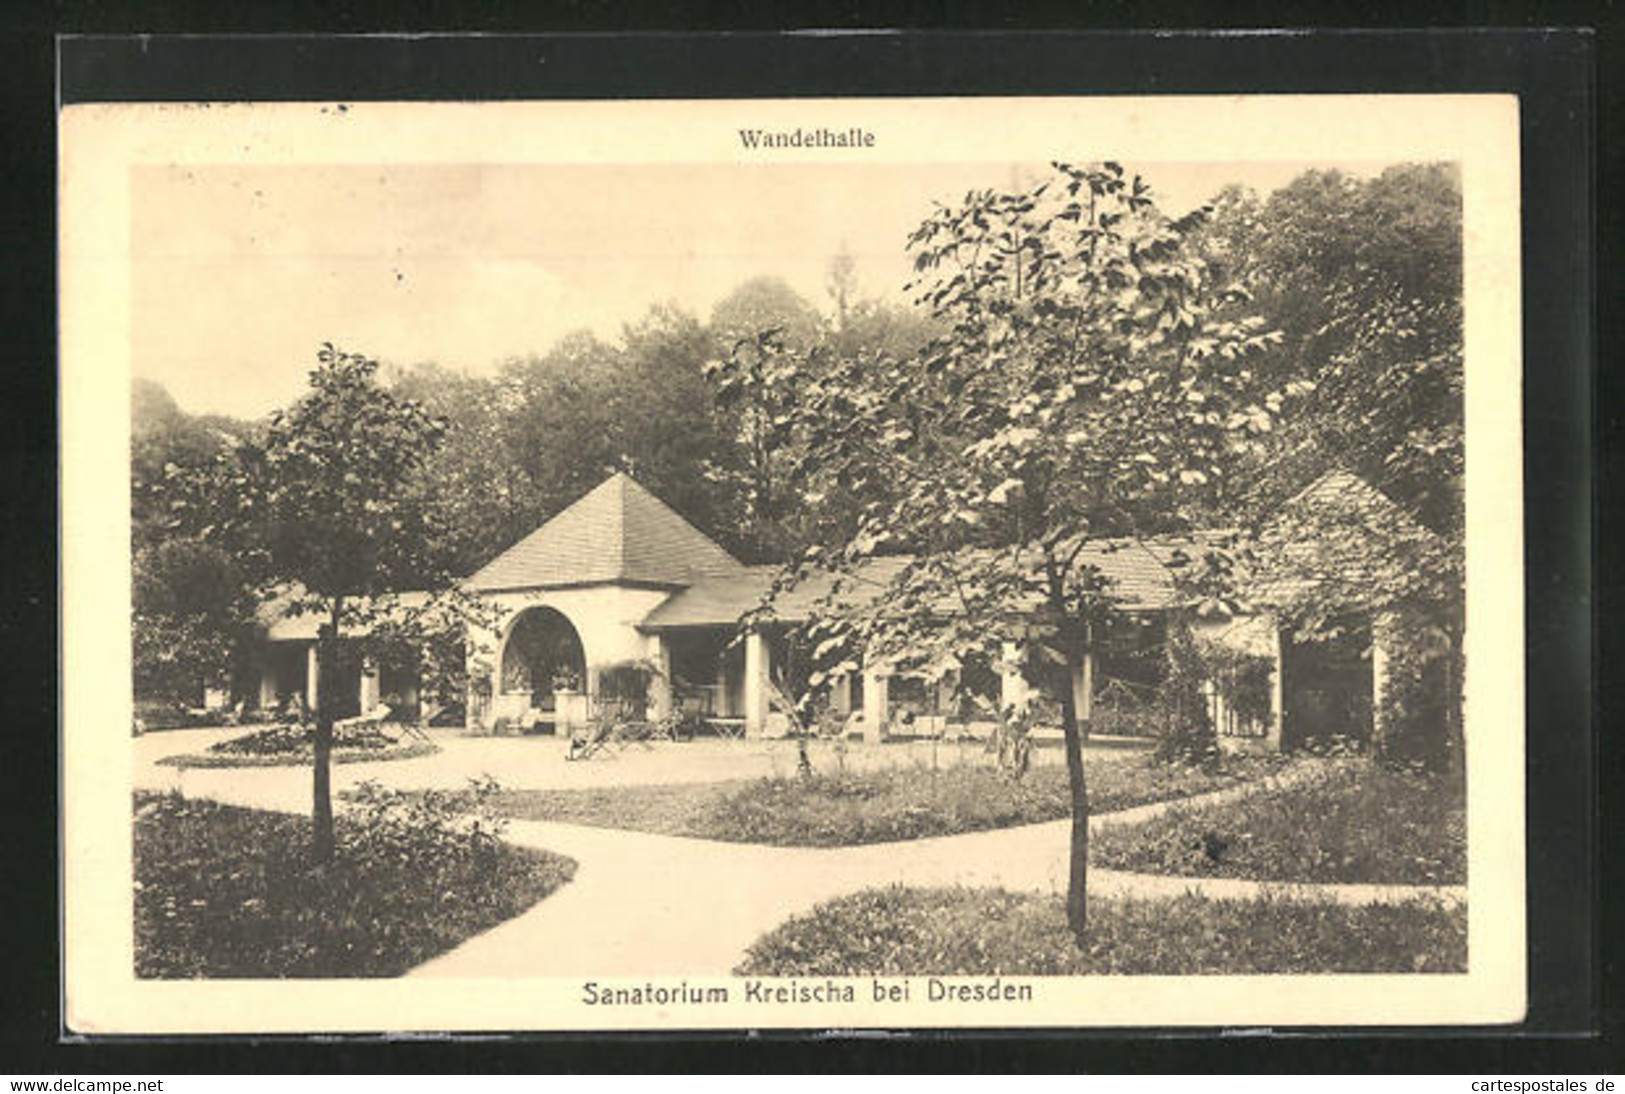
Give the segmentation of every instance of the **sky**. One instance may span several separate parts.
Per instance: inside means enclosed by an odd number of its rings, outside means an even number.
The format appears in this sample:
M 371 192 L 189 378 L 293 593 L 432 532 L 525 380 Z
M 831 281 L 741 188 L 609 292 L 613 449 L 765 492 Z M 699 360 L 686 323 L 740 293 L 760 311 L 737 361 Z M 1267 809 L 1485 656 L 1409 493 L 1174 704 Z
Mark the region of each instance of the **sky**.
M 188 412 L 256 417 L 298 398 L 322 341 L 399 365 L 430 361 L 461 371 L 490 374 L 507 358 L 546 352 L 561 336 L 584 328 L 610 340 L 654 304 L 671 302 L 704 320 L 717 302 L 750 276 L 780 276 L 821 310 L 830 306 L 824 287 L 830 257 L 846 249 L 864 294 L 900 301 L 909 270 L 904 240 L 936 201 L 951 204 L 971 188 L 1000 187 L 1045 173 L 1042 164 L 792 164 L 592 165 L 185 166 L 136 168 L 132 209 L 132 355 L 134 375 L 159 381 Z M 1168 212 L 1186 212 L 1232 181 L 1268 193 L 1312 166 L 1373 174 L 1374 163 L 1231 163 L 1216 164 L 1135 164 Z

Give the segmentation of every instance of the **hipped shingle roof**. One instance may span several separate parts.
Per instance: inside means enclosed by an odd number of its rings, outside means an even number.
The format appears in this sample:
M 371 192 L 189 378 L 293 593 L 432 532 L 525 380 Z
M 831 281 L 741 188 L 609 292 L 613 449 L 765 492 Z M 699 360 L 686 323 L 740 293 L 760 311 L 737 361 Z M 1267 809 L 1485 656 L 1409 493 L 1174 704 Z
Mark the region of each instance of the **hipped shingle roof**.
M 464 584 L 472 592 L 605 584 L 684 587 L 709 578 L 736 579 L 746 571 L 743 565 L 663 502 L 624 473 L 617 473 L 472 575 Z

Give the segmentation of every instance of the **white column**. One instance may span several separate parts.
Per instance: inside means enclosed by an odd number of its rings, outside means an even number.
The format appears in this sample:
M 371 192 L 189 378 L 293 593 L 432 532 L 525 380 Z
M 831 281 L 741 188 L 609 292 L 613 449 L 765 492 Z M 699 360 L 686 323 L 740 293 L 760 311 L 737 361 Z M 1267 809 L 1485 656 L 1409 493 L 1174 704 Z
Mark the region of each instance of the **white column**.
M 1016 642 L 1005 642 L 1002 647 L 1001 658 L 1003 665 L 1001 669 L 1001 685 L 1000 708 L 1001 713 L 1013 707 L 1018 713 L 1027 710 L 1030 698 L 1026 680 L 1021 671 L 1022 649 Z
M 851 713 L 851 675 L 847 673 L 841 673 L 832 679 L 830 687 L 830 704 L 835 711 L 843 715 Z
M 502 685 L 502 633 L 499 625 L 495 631 L 477 630 L 471 625 L 468 629 L 465 642 L 465 661 L 471 686 L 465 713 L 465 725 L 471 731 L 489 729 L 494 722 Z M 488 675 L 488 695 L 482 702 L 473 692 L 472 683 L 478 673 L 479 663 L 488 651 L 491 656 L 484 670 Z M 485 639 L 491 640 L 488 646 Z
M 380 700 L 380 668 L 370 660 L 363 664 L 359 677 L 358 690 L 358 700 L 359 712 L 364 715 L 376 710 Z
M 771 655 L 762 632 L 754 631 L 747 633 L 745 652 L 744 707 L 745 729 L 747 737 L 758 737 L 764 735 L 769 707 L 769 679 Z
M 881 671 L 866 669 L 864 675 L 864 736 L 867 743 L 879 743 L 885 739 L 885 730 L 889 716 L 888 675 Z
M 653 640 L 653 659 L 656 671 L 649 683 L 650 718 L 657 721 L 669 715 L 673 709 L 673 698 L 671 672 L 671 647 L 669 637 L 664 633 L 658 633 Z
M 314 643 L 307 649 L 306 703 L 309 710 L 313 712 L 318 709 L 319 699 L 319 661 L 317 647 Z
M 1273 751 L 1279 751 L 1282 745 L 1284 726 L 1284 690 L 1283 645 L 1279 620 L 1272 618 L 1268 621 L 1272 661 L 1270 722 L 1266 735 L 1266 746 Z
M 262 663 L 260 669 L 259 706 L 261 710 L 268 710 L 276 707 L 278 698 L 276 675 L 273 666 L 269 663 Z
M 1392 624 L 1392 616 L 1385 615 L 1374 618 L 1371 625 L 1372 725 L 1372 746 L 1380 749 L 1385 743 L 1387 727 L 1383 709 L 1383 698 L 1386 691 L 1389 673 L 1389 658 L 1387 646 L 1387 634 Z

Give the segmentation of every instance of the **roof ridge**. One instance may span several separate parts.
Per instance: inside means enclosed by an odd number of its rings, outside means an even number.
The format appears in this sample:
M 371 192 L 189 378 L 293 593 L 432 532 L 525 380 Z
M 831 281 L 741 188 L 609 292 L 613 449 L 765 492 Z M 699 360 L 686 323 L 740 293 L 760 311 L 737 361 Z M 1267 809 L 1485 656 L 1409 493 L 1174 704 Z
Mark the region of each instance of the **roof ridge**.
M 746 564 L 740 561 L 729 551 L 680 511 L 638 480 L 628 472 L 621 471 L 616 474 L 656 504 L 664 511 L 675 517 L 690 530 L 702 538 L 713 547 L 742 568 Z
M 744 564 L 628 472 L 615 471 L 465 580 L 474 589 L 541 587 L 564 583 L 649 583 L 684 586 L 705 576 L 732 573 Z
M 628 508 L 630 500 L 626 484 L 631 481 L 630 476 L 623 470 L 618 470 L 597 489 L 614 484 L 617 493 L 616 502 L 613 508 L 615 524 L 612 530 L 612 541 L 615 546 L 614 572 L 617 576 L 626 577 L 628 569 L 627 546 L 628 542 Z

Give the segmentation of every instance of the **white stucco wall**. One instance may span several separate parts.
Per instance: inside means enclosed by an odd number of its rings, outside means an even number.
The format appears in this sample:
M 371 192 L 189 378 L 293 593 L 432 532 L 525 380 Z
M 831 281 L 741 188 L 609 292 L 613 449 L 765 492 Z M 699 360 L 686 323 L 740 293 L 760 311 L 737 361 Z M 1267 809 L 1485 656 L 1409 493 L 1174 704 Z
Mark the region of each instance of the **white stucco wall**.
M 1284 719 L 1283 671 L 1281 641 L 1278 621 L 1271 615 L 1253 615 L 1214 620 L 1196 620 L 1192 622 L 1193 633 L 1198 637 L 1243 653 L 1268 659 L 1271 663 L 1271 714 L 1268 724 L 1257 728 L 1263 731 L 1260 735 L 1226 734 L 1221 726 L 1219 746 L 1227 751 L 1278 751 L 1281 744 Z M 1234 718 L 1220 695 L 1209 691 L 1210 713 L 1217 725 Z
M 575 627 L 583 648 L 590 691 L 600 669 L 625 661 L 647 661 L 658 666 L 661 656 L 657 636 L 641 633 L 636 626 L 673 594 L 668 591 L 605 585 L 582 588 L 513 591 L 481 594 L 499 613 L 494 628 L 470 628 L 469 645 L 471 664 L 477 659 L 486 662 L 493 700 L 484 720 L 488 722 L 508 706 L 501 702 L 501 651 L 518 617 L 529 608 L 546 606 L 559 612 Z M 475 716 L 475 704 L 469 704 L 471 721 Z

